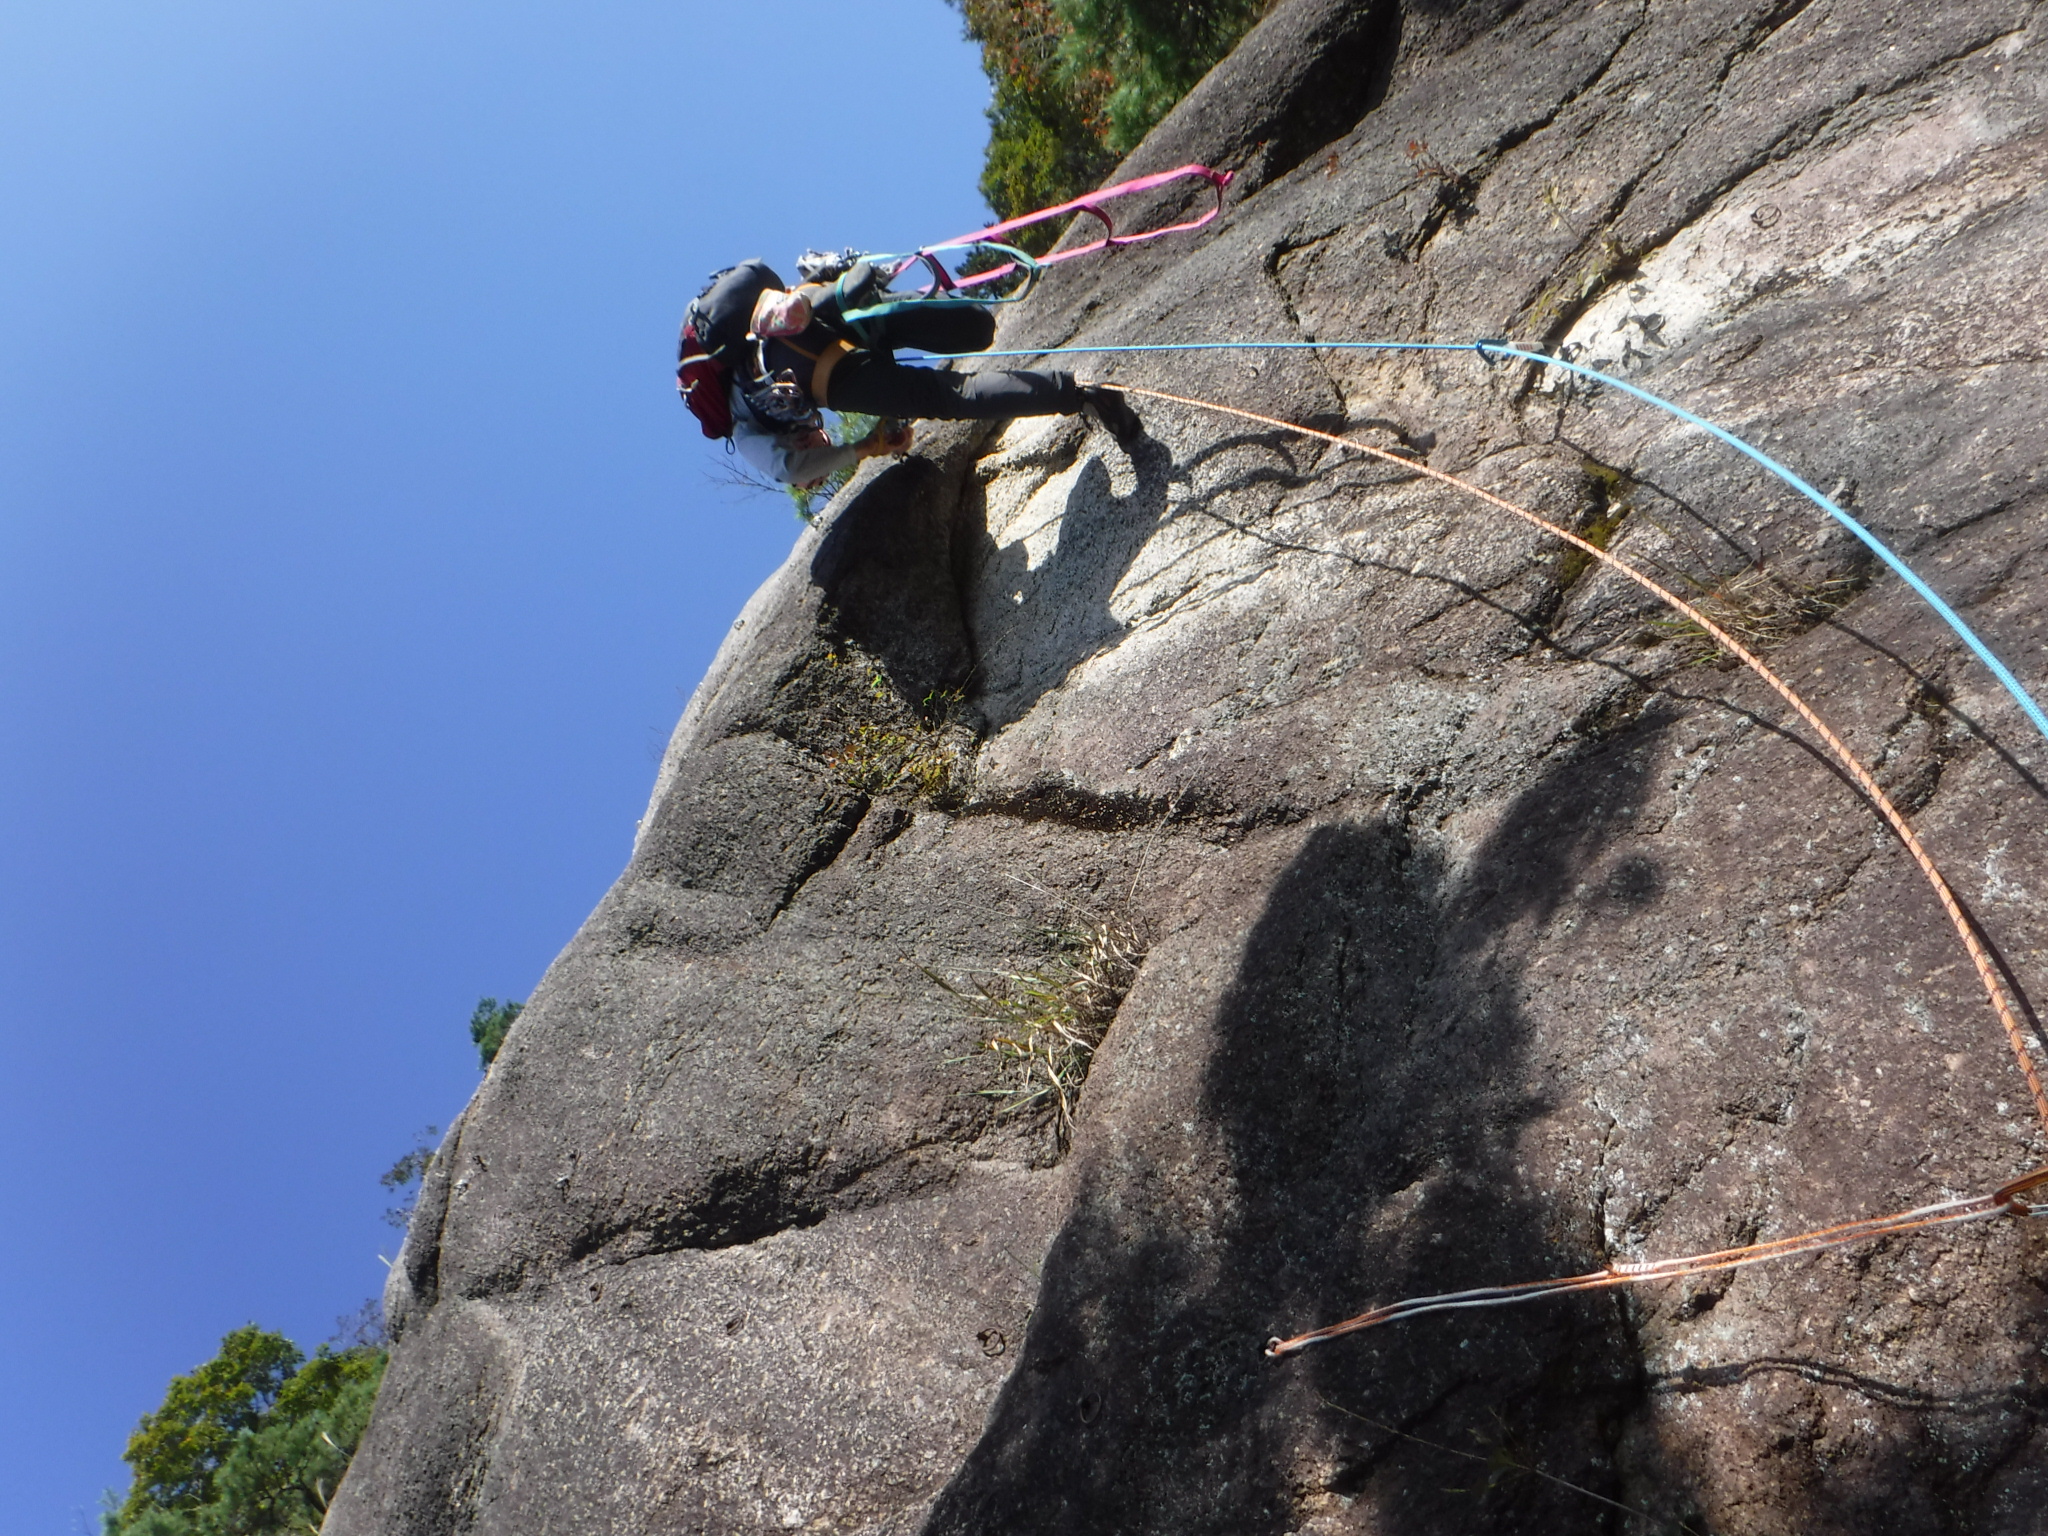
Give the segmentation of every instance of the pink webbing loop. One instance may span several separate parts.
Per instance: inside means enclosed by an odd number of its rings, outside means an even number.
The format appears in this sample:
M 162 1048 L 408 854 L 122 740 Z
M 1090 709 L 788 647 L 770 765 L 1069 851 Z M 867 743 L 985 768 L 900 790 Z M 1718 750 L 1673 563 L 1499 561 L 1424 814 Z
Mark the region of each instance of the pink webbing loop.
M 999 240 L 1006 234 L 1073 213 L 1087 212 L 1103 222 L 1105 236 L 1087 244 L 1039 258 L 1038 265 L 1049 265 L 1109 248 L 1134 244 L 1172 234 L 1196 230 L 1214 221 L 1223 211 L 1223 196 L 1235 173 L 1192 164 L 1107 187 L 1072 200 L 987 227 L 929 249 Z M 1108 214 L 1098 205 L 1114 197 L 1135 195 L 1187 177 L 1209 181 L 1215 192 L 1215 205 L 1193 219 L 1136 234 L 1118 235 Z M 963 289 L 995 281 L 1015 270 L 1013 265 L 961 279 L 956 286 Z

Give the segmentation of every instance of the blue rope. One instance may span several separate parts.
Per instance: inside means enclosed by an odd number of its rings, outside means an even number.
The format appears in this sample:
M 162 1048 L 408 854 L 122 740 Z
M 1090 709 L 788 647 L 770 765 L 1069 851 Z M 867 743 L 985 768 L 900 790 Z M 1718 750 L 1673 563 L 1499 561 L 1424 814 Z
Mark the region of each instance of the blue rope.
M 1471 352 L 1490 364 L 1498 358 L 1513 358 L 1572 373 L 1618 389 L 1712 435 L 1764 467 L 1848 529 L 1916 592 L 1987 667 L 2048 742 L 2048 718 L 2015 676 L 1965 622 L 1905 561 L 1863 524 L 1789 468 L 1717 424 L 1622 379 L 1575 362 L 1518 348 L 1489 338 L 1468 344 L 1391 341 L 1311 342 L 1224 342 L 1072 346 L 980 352 L 971 357 L 1025 358 L 1064 354 L 1111 354 L 1238 350 L 1361 350 Z

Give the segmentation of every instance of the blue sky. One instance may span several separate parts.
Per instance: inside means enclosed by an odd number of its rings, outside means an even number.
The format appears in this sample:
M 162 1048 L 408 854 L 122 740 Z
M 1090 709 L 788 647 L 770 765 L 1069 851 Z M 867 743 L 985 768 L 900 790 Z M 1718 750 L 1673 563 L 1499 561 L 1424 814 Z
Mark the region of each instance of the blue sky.
M 717 6 L 682 0 L 544 6 L 515 0 L 0 0 L 0 1153 L 7 1160 L 0 1293 L 0 1529 L 84 1531 L 137 1417 L 231 1328 L 253 1320 L 312 1346 L 378 1287 L 394 1243 L 377 1178 L 426 1123 L 446 1124 L 478 1080 L 465 1022 L 479 995 L 524 996 L 621 867 L 666 734 L 733 616 L 798 531 L 784 502 L 731 492 L 671 388 L 679 311 L 710 270 L 751 254 L 785 262 L 806 244 L 898 249 L 975 226 L 987 85 L 943 0 Z

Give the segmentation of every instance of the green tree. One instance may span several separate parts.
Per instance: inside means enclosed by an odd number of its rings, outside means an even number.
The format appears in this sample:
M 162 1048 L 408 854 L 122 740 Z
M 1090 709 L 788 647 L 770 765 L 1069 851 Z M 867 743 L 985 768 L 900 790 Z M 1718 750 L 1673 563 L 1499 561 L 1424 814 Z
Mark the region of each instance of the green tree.
M 1007 218 L 1074 197 L 1098 184 L 1117 159 L 1106 143 L 1109 78 L 1089 72 L 1072 47 L 1072 28 L 1054 0 L 952 0 L 962 12 L 968 37 L 981 45 L 983 68 L 991 81 L 990 138 L 979 189 L 998 218 Z M 1038 254 L 1050 249 L 1060 231 L 1049 224 L 1020 232 L 1013 241 Z
M 968 36 L 981 45 L 984 70 L 991 80 L 990 137 L 980 189 L 998 218 L 1009 218 L 1081 195 L 1095 186 L 1270 7 L 1272 0 L 952 0 L 963 16 Z M 1038 254 L 1050 248 L 1060 229 L 1050 225 L 1023 232 L 1020 243 Z
M 492 997 L 482 997 L 473 1011 L 470 1023 L 470 1034 L 479 1051 L 482 1065 L 489 1066 L 501 1048 L 512 1025 L 523 1010 L 524 1003 L 508 1000 L 502 1002 Z
M 290 1340 L 250 1325 L 225 1335 L 219 1355 L 187 1375 L 173 1377 L 161 1408 L 143 1417 L 123 1456 L 135 1473 L 135 1483 L 117 1515 L 122 1531 L 149 1509 L 178 1513 L 199 1508 L 211 1501 L 215 1476 L 239 1435 L 256 1427 L 304 1358 Z
M 382 1351 L 360 1350 L 331 1353 L 321 1350 L 286 1383 L 260 1425 L 240 1436 L 216 1475 L 216 1500 L 195 1519 L 195 1536 L 268 1536 L 274 1532 L 316 1532 L 365 1430 L 388 1358 Z
M 1134 148 L 1152 128 L 1213 67 L 1269 8 L 1272 0 L 1053 0 L 1070 33 L 1062 44 L 1062 65 L 1067 74 L 1112 81 L 1101 111 L 1106 120 L 1105 144 L 1120 157 Z
M 124 1456 L 136 1474 L 130 1493 L 105 1520 L 107 1536 L 272 1536 L 316 1531 L 363 1434 L 387 1360 L 382 1349 L 356 1348 L 335 1352 L 323 1345 L 308 1361 L 287 1338 L 250 1326 L 228 1334 L 217 1357 L 188 1375 L 173 1378 L 162 1408 L 144 1417 Z

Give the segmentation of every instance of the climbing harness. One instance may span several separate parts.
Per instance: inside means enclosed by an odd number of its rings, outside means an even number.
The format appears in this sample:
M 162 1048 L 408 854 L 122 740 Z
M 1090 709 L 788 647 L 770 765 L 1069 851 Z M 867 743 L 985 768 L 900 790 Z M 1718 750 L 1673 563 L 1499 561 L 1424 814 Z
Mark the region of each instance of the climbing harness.
M 1570 360 L 1518 348 L 1498 339 L 1484 339 L 1469 343 L 1389 341 L 1276 341 L 1085 345 L 989 351 L 966 355 L 994 358 L 1087 354 L 1128 354 L 1212 351 L 1411 351 L 1469 353 L 1490 364 L 1505 357 L 1564 371 L 1622 391 L 1712 436 L 1753 460 L 1849 530 L 1920 597 L 1981 661 L 2048 743 L 2048 717 L 2010 669 L 1949 605 L 1875 533 L 1799 475 L 1755 446 L 1714 422 L 1623 379 Z
M 2004 1033 L 2044 1128 L 2048 1128 L 2048 1098 L 2005 984 L 1974 925 L 1916 833 L 1867 768 L 1789 684 L 1711 617 L 1615 554 L 1585 538 L 1471 482 L 1401 454 L 1249 410 L 1125 383 L 1123 392 L 1226 414 L 1306 436 L 1379 460 L 1467 493 L 1565 542 L 1656 596 L 1752 671 L 1794 710 L 1894 831 L 1927 880 L 1971 960 Z M 1265 1353 L 1276 1358 L 1364 1328 L 1428 1312 L 1504 1305 L 1574 1291 L 1607 1288 L 1728 1269 L 1921 1228 L 1997 1217 L 2048 1214 L 2048 1206 L 2021 1197 L 2048 1184 L 2048 1168 L 2040 1168 L 1985 1196 L 1939 1203 L 1896 1214 L 1845 1223 L 1765 1243 L 1648 1263 L 1619 1263 L 1586 1275 L 1403 1300 L 1319 1330 L 1269 1341 Z
M 877 339 L 874 323 L 919 304 L 980 305 L 1021 302 L 1035 287 L 1045 268 L 1079 257 L 1203 228 L 1222 214 L 1224 193 L 1235 173 L 1191 164 L 1106 187 L 1077 198 L 907 253 L 875 255 L 866 258 L 884 278 L 884 286 L 916 267 L 925 269 L 925 287 L 908 293 L 890 293 L 869 306 L 842 311 L 841 319 L 866 343 Z M 1195 218 L 1150 230 L 1121 235 L 1104 203 L 1135 195 L 1184 179 L 1203 179 L 1215 190 L 1215 204 Z M 1001 237 L 1072 214 L 1087 214 L 1102 223 L 1104 235 L 1086 244 L 1036 258 Z M 979 253 L 991 253 L 1000 259 L 997 265 L 969 274 L 949 270 Z M 1001 294 L 981 291 L 1015 276 L 1021 279 L 1017 287 Z

